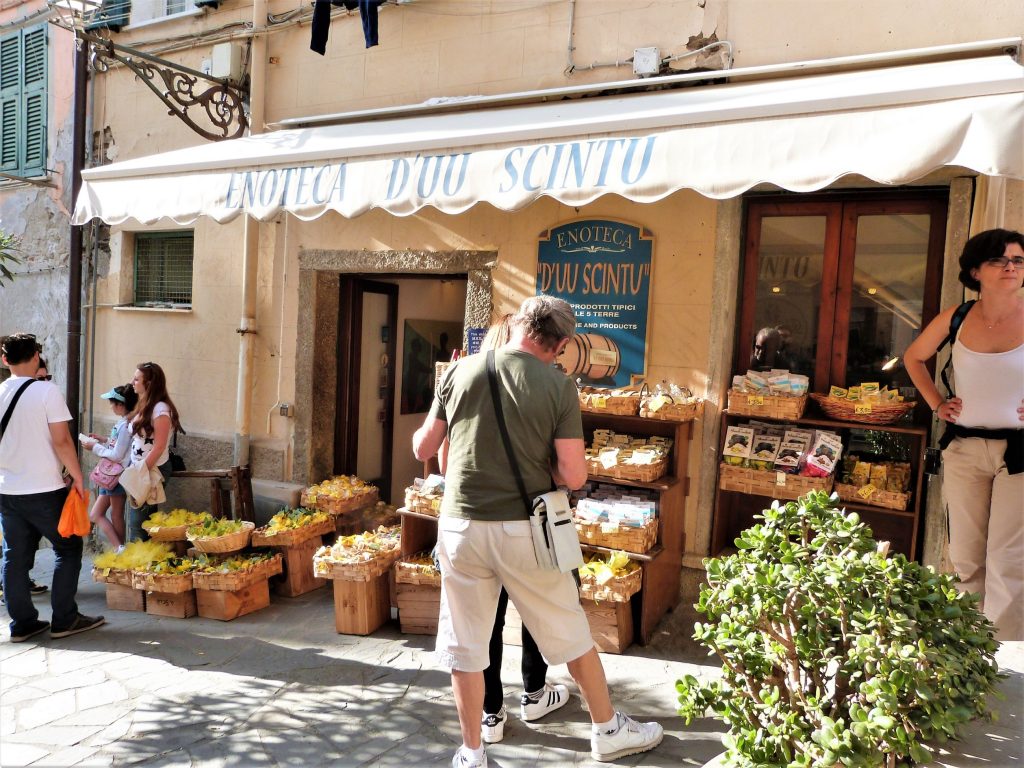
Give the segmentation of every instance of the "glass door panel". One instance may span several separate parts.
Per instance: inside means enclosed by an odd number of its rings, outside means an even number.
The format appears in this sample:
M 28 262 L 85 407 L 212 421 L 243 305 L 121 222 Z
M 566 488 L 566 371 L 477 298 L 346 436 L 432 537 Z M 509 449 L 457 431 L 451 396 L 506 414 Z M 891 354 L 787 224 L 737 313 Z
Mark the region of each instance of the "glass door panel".
M 920 332 L 924 313 L 926 278 L 932 217 L 927 214 L 887 214 L 883 215 L 859 215 L 856 219 L 856 243 L 854 251 L 846 349 L 845 385 L 873 382 L 890 387 L 910 387 L 911 383 L 902 364 L 902 356 L 907 347 Z M 843 319 L 837 318 L 837 327 Z
M 753 319 L 750 338 L 740 341 L 747 346 L 740 352 L 749 358 L 747 364 L 752 370 L 787 369 L 813 378 L 818 350 L 818 338 L 827 220 L 827 216 L 764 216 L 761 220 Z

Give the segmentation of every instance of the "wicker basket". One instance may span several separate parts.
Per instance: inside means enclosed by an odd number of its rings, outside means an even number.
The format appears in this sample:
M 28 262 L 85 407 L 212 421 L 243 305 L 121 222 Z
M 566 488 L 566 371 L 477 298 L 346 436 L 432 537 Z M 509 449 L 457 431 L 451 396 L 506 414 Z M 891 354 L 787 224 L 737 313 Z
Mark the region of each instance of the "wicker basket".
M 668 473 L 668 461 L 667 457 L 661 460 L 651 464 L 642 465 L 638 464 L 618 464 L 613 467 L 607 468 L 596 458 L 587 458 L 588 474 L 597 477 L 638 482 L 654 482 Z
M 170 574 L 154 573 L 143 571 L 133 571 L 131 585 L 134 589 L 173 594 L 193 590 L 193 573 Z
M 266 527 L 255 529 L 252 534 L 251 541 L 252 546 L 263 546 L 286 547 L 294 546 L 309 540 L 335 531 L 335 519 L 326 520 L 271 534 L 266 534 Z
M 379 495 L 378 488 L 369 485 L 365 492 L 343 499 L 317 496 L 315 500 L 310 499 L 307 491 L 303 491 L 301 498 L 301 506 L 308 508 L 314 508 L 335 515 L 340 515 L 365 508 L 376 503 Z
M 639 411 L 641 398 L 639 392 L 622 395 L 612 395 L 605 391 L 585 387 L 579 391 L 579 398 L 581 411 L 609 415 L 637 415 Z
M 435 517 L 439 516 L 443 496 L 431 494 L 424 494 L 418 491 L 413 487 L 408 487 L 405 492 L 405 507 L 410 510 L 418 513 Z
M 585 522 L 575 519 L 575 524 L 581 544 L 587 544 L 641 554 L 648 552 L 656 543 L 658 530 L 658 521 L 654 518 L 641 527 L 634 527 Z
M 584 578 L 580 583 L 580 597 L 595 601 L 628 602 L 633 595 L 640 591 L 642 583 L 642 569 L 638 568 L 627 574 L 610 580 L 604 584 L 599 586 L 594 582 Z
M 194 588 L 199 589 L 218 591 L 235 591 L 265 580 L 272 576 L 282 572 L 282 558 L 280 554 L 276 554 L 272 558 L 261 561 L 247 570 L 222 573 L 197 571 L 192 574 Z
M 247 547 L 256 524 L 246 521 L 242 521 L 242 530 L 221 536 L 211 537 L 194 537 L 189 536 L 189 540 L 198 552 L 211 553 L 225 553 L 238 551 Z
M 663 405 L 656 410 L 650 410 L 649 405 L 653 397 L 645 396 L 641 400 L 639 415 L 644 418 L 667 421 L 684 422 L 696 420 L 702 409 L 703 401 L 699 399 L 690 403 L 677 403 L 671 402 Z
M 132 572 L 124 569 L 108 568 L 101 568 L 93 567 L 92 572 L 93 581 L 97 582 L 132 587 Z
M 146 530 L 151 540 L 168 542 L 183 541 L 187 539 L 187 525 L 181 525 L 179 526 L 166 526 L 160 527 L 154 526 Z
M 838 420 L 880 425 L 887 425 L 896 422 L 915 407 L 916 402 L 888 403 L 865 403 L 841 400 L 812 392 L 811 396 L 820 408 L 827 416 Z
M 812 491 L 820 490 L 831 492 L 834 481 L 834 475 L 825 478 L 804 476 L 772 471 L 764 471 L 734 466 L 721 463 L 719 475 L 719 489 L 779 499 L 793 500 Z
M 894 492 L 876 489 L 872 484 L 860 487 L 842 483 L 836 483 L 834 488 L 841 500 L 881 507 L 905 512 L 908 506 L 911 495 L 909 492 Z
M 803 415 L 808 400 L 807 395 L 793 396 L 784 396 L 753 394 L 730 389 L 728 393 L 728 410 L 730 414 L 771 418 L 779 420 L 798 419 Z
M 378 552 L 376 557 L 369 560 L 353 563 L 344 564 L 325 557 L 313 556 L 315 577 L 346 581 L 369 581 L 387 572 L 400 557 L 400 549 L 396 549 Z
M 434 568 L 413 563 L 402 560 L 398 560 L 395 565 L 395 581 L 399 583 L 435 587 L 439 588 L 441 584 L 441 573 Z

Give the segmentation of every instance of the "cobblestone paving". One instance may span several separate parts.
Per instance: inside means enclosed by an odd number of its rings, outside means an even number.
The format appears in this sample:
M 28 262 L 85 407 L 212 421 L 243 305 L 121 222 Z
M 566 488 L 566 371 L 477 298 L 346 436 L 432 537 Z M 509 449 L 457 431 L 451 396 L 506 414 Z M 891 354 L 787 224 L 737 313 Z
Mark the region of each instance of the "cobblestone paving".
M 107 616 L 107 626 L 73 637 L 12 645 L 0 630 L 0 766 L 145 766 L 149 767 L 372 766 L 399 768 L 448 765 L 460 738 L 448 676 L 432 663 L 432 638 L 400 634 L 394 622 L 367 638 L 335 634 L 330 587 L 294 599 L 274 598 L 269 608 L 228 623 L 198 618 L 183 620 L 105 610 L 104 585 L 92 583 L 86 563 L 78 593 L 81 612 Z M 686 727 L 675 714 L 674 681 L 683 675 L 713 676 L 716 669 L 688 637 L 694 616 L 681 609 L 664 621 L 651 645 L 632 648 L 623 656 L 602 655 L 617 707 L 635 716 L 660 721 L 667 732 L 663 744 L 652 753 L 622 759 L 620 766 L 700 766 L 720 752 L 721 723 L 707 719 Z M 526 724 L 517 719 L 519 649 L 507 648 L 503 673 L 511 716 L 504 741 L 487 749 L 493 768 L 532 768 L 536 766 L 590 766 L 588 719 L 578 697 L 541 723 Z M 1009 671 L 998 724 L 974 724 L 963 740 L 937 764 L 953 768 L 1022 768 L 1022 703 L 1024 699 L 1024 643 L 1001 649 L 1000 664 Z M 36 579 L 48 584 L 53 550 L 41 550 L 37 556 Z M 574 687 L 564 667 L 554 667 L 548 678 Z M 46 597 L 36 599 L 43 620 L 50 616 Z

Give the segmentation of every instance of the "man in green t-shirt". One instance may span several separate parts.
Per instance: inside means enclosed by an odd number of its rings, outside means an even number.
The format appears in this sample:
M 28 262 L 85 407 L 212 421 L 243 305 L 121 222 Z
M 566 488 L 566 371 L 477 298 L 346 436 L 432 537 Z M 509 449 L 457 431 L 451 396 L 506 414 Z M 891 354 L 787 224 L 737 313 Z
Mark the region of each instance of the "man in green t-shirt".
M 431 411 L 413 439 L 414 452 L 420 461 L 432 457 L 448 438 L 446 488 L 437 532 L 443 585 L 436 652 L 449 668 L 464 741 L 451 763 L 456 768 L 488 766 L 480 736 L 484 694 L 483 670 L 489 665 L 488 646 L 500 591 L 503 585 L 549 664 L 566 663 L 588 706 L 592 721 L 592 758 L 602 762 L 651 749 L 662 740 L 663 730 L 658 723 L 639 723 L 613 709 L 604 673 L 572 575 L 538 567 L 527 513 L 499 435 L 483 354 L 462 359 L 451 367 L 438 388 Z M 572 382 L 553 365 L 576 330 L 571 305 L 558 298 L 540 296 L 527 299 L 513 318 L 511 340 L 495 354 L 502 408 L 513 449 L 530 497 L 561 484 L 575 490 L 587 479 L 583 434 L 577 396 Z

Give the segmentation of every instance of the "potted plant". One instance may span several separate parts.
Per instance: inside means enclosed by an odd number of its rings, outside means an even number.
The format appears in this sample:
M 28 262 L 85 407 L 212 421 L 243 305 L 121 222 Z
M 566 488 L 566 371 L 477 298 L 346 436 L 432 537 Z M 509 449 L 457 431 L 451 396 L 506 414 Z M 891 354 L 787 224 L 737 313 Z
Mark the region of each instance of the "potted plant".
M 977 596 L 957 592 L 955 578 L 888 552 L 888 543 L 877 544 L 856 512 L 847 513 L 836 507 L 837 498 L 818 491 L 786 504 L 775 502 L 736 540 L 737 554 L 706 560 L 707 583 L 695 608 L 709 619 L 695 624 L 694 638 L 719 656 L 723 666 L 721 679 L 702 683 L 691 675 L 677 682 L 681 714 L 688 723 L 710 711 L 727 722 L 725 764 L 744 768 L 862 766 L 903 766 L 927 762 L 933 755 L 925 743 L 953 737 L 958 726 L 975 717 L 992 715 L 987 698 L 998 678 L 993 625 L 977 610 Z

